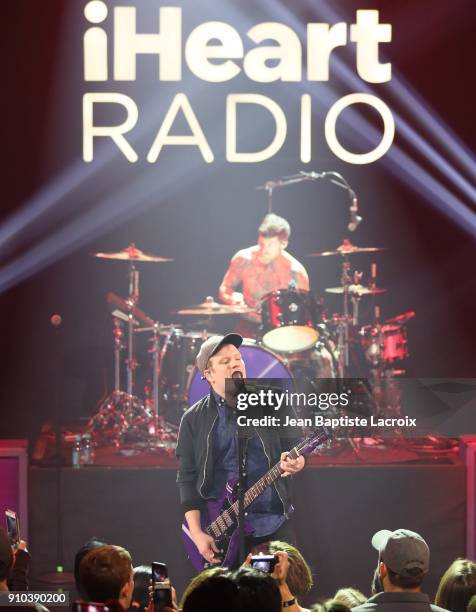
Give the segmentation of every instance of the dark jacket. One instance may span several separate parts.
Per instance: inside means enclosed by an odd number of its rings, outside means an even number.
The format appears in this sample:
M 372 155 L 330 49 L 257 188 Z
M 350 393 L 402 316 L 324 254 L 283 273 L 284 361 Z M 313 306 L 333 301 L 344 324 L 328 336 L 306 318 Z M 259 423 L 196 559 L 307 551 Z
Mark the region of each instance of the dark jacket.
M 365 603 L 352 609 L 352 612 L 448 612 L 448 611 L 435 605 L 431 604 L 428 595 L 420 592 L 412 592 L 406 591 L 404 592 L 384 592 L 376 594 Z
M 213 486 L 213 468 L 214 464 L 212 431 L 215 422 L 218 417 L 218 413 L 213 394 L 208 394 L 185 412 L 181 420 L 176 454 L 179 462 L 177 478 L 181 502 L 184 512 L 195 509 L 202 510 L 203 500 L 210 499 Z M 268 459 L 269 467 L 273 467 L 279 460 L 282 452 L 290 450 L 296 443 L 298 438 L 292 437 L 280 438 L 280 432 L 275 429 L 257 427 L 255 429 L 263 444 L 264 451 Z M 291 504 L 290 485 L 291 477 L 277 479 L 273 484 L 283 505 L 283 513 L 286 517 L 294 511 Z

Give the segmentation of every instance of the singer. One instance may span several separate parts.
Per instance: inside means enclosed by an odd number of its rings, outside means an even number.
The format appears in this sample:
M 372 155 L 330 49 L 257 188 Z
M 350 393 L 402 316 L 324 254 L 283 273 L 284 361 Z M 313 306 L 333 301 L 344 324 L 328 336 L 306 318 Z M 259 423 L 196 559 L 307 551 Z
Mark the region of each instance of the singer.
M 245 365 L 239 350 L 244 338 L 234 332 L 223 336 L 211 336 L 202 346 L 197 358 L 197 365 L 210 386 L 210 393 L 185 412 L 181 420 L 176 454 L 179 462 L 177 481 L 189 537 L 202 557 L 209 563 L 217 564 L 221 562 L 218 548 L 213 538 L 205 532 L 201 520 L 201 512 L 206 501 L 220 498 L 225 490 L 226 483 L 238 477 L 238 444 L 236 420 L 233 416 L 232 409 L 225 401 L 225 380 L 232 378 L 243 379 L 246 375 Z M 293 509 L 290 498 L 290 484 L 287 478 L 279 478 L 258 497 L 248 507 L 246 524 L 254 532 L 246 538 L 247 551 L 260 542 L 278 539 L 286 541 L 293 541 L 292 531 L 286 520 Z M 245 460 L 246 482 L 247 488 L 256 482 L 279 460 L 283 476 L 293 475 L 304 467 L 304 456 L 294 460 L 286 458 L 286 453 L 293 445 L 289 438 L 281 440 L 279 431 L 258 427 L 252 429 L 246 445 Z
M 262 297 L 268 293 L 280 289 L 287 289 L 291 284 L 294 288 L 309 291 L 309 278 L 306 270 L 300 262 L 286 251 L 291 231 L 290 226 L 286 219 L 274 214 L 267 214 L 258 229 L 258 244 L 238 251 L 232 258 L 219 289 L 220 300 L 228 304 L 245 304 L 253 308 L 259 306 Z M 245 337 L 255 338 L 261 318 L 257 313 L 251 313 L 242 316 L 235 330 Z

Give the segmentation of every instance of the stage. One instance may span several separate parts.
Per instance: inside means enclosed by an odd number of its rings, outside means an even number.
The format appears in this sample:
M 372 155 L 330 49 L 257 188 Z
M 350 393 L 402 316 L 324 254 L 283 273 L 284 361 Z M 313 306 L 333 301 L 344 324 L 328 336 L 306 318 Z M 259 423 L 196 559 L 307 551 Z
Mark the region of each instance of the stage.
M 370 544 L 371 535 L 379 529 L 404 527 L 418 532 L 427 540 L 431 551 L 430 573 L 424 582 L 425 591 L 433 596 L 441 574 L 456 557 L 465 557 L 465 505 L 466 501 L 465 466 L 456 459 L 447 464 L 399 465 L 309 467 L 294 479 L 294 525 L 298 546 L 313 571 L 315 585 L 307 603 L 330 596 L 341 586 L 353 586 L 368 594 L 377 557 Z M 181 511 L 175 482 L 176 470 L 169 468 L 124 467 L 61 468 L 61 477 L 64 560 L 65 571 L 72 571 L 74 554 L 83 543 L 93 535 L 123 546 L 130 551 L 135 566 L 155 560 L 167 562 L 171 579 L 180 595 L 195 572 L 184 553 L 180 532 Z M 30 529 L 30 546 L 34 555 L 31 570 L 32 586 L 37 586 L 39 576 L 56 568 L 56 469 L 33 467 L 29 469 Z

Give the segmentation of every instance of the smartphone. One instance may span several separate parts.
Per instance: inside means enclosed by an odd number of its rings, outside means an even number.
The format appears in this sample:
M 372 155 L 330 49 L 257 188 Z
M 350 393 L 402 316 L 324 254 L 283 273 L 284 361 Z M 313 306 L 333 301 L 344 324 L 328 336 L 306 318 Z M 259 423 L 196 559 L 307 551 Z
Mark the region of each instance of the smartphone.
M 166 564 L 158 562 L 152 562 L 152 569 L 153 596 L 154 604 L 154 612 L 160 612 L 165 607 L 172 607 L 172 595 L 170 582 L 168 579 L 168 570 Z
M 254 555 L 251 559 L 251 566 L 256 569 L 258 569 L 269 574 L 271 574 L 274 570 L 274 568 L 277 562 L 277 558 L 273 555 Z
M 18 517 L 15 511 L 9 510 L 5 510 L 6 526 L 7 533 L 10 541 L 10 545 L 16 548 L 20 541 L 20 533 L 19 522 Z

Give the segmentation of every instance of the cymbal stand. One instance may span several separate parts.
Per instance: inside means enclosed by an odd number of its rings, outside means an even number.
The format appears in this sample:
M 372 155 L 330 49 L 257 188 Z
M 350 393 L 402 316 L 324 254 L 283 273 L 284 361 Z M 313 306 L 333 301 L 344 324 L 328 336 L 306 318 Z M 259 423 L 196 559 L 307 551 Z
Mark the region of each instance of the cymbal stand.
M 125 347 L 122 341 L 124 334 L 122 328 L 120 319 L 117 317 L 113 317 L 114 331 L 113 329 L 114 343 L 114 385 L 113 394 L 116 395 L 120 393 L 120 380 L 121 376 L 120 365 L 120 356 L 121 350 Z
M 341 283 L 344 289 L 343 296 L 343 316 L 340 320 L 338 326 L 338 341 L 337 346 L 339 355 L 337 364 L 338 374 L 338 378 L 344 378 L 349 364 L 349 289 L 352 279 L 350 275 L 350 267 L 351 265 L 348 257 L 344 256 L 342 266 Z
M 138 364 L 135 358 L 134 351 L 134 321 L 133 310 L 135 306 L 137 306 L 139 299 L 139 272 L 131 260 L 129 267 L 129 296 L 126 301 L 129 309 L 128 318 L 128 341 L 127 345 L 128 353 L 126 364 L 127 381 L 126 388 L 127 393 L 129 396 L 133 396 L 135 374 L 135 370 Z
M 157 321 L 153 327 L 153 334 L 151 338 L 152 345 L 150 351 L 152 355 L 153 374 L 152 379 L 152 408 L 157 424 L 159 417 L 159 368 L 160 364 L 159 361 L 160 357 L 159 344 L 159 324 Z
M 361 297 L 358 293 L 354 293 L 350 292 L 351 299 L 352 305 L 352 324 L 356 326 L 358 325 L 359 315 L 359 305 Z M 353 285 L 359 285 L 362 279 L 363 273 L 361 272 L 354 271 L 353 278 Z

